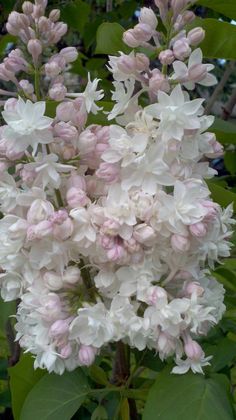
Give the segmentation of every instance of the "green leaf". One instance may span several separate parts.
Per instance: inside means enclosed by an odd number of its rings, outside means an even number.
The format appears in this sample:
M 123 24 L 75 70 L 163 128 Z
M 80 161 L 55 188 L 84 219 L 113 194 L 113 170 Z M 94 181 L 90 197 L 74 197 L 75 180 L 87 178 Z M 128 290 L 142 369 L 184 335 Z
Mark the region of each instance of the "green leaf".
M 4 55 L 6 51 L 7 46 L 9 43 L 13 43 L 18 39 L 15 36 L 8 34 L 5 35 L 0 38 L 0 56 Z
M 222 338 L 217 344 L 217 345 L 207 347 L 207 355 L 213 355 L 213 357 L 211 361 L 211 369 L 213 372 L 217 372 L 224 368 L 225 366 L 232 365 L 234 358 L 235 360 L 236 354 L 236 343 L 226 337 Z
M 12 407 L 14 416 L 14 420 L 20 419 L 20 415 L 22 407 L 26 398 L 28 394 L 36 383 L 45 375 L 45 371 L 38 369 L 34 370 L 33 364 L 34 360 L 31 355 L 22 355 L 22 356 L 19 362 L 13 367 L 8 369 L 10 377 L 10 387 L 12 398 Z
M 52 100 L 48 100 L 47 102 L 46 100 L 46 114 L 48 117 L 55 118 L 56 113 L 56 109 L 59 104 L 60 103 Z
M 207 183 L 209 188 L 211 192 L 211 197 L 212 195 L 213 200 L 220 204 L 221 206 L 226 207 L 230 204 L 233 203 L 234 207 L 234 211 L 236 211 L 236 194 L 230 191 L 225 189 L 220 186 L 215 184 L 212 182 L 208 181 Z
M 6 324 L 8 320 L 11 315 L 15 315 L 16 311 L 16 302 L 14 301 L 8 302 L 4 302 L 0 297 L 0 331 L 5 334 L 6 328 Z
M 236 174 L 236 152 L 230 151 L 226 152 L 225 152 L 224 156 L 224 160 L 226 168 L 230 173 L 232 175 Z
M 97 383 L 102 385 L 106 385 L 108 384 L 108 380 L 106 375 L 103 369 L 100 367 L 94 364 L 89 368 L 89 373 L 91 378 Z
M 32 390 L 28 395 L 23 406 L 21 413 L 20 420 L 70 420 L 75 413 L 86 399 L 89 390 L 86 378 L 82 370 L 77 370 L 72 372 L 66 372 L 61 376 L 54 374 L 47 374 L 41 378 L 39 382 L 34 386 Z
M 76 0 L 63 7 L 62 10 L 62 20 L 66 22 L 69 26 L 69 27 L 82 33 L 86 24 L 89 20 L 89 18 L 91 11 L 91 7 L 87 2 L 80 0 Z
M 235 0 L 229 0 L 225 1 L 219 0 L 198 0 L 197 4 L 207 7 L 232 19 L 235 19 L 236 21 L 236 4 Z
M 135 358 L 138 365 L 149 368 L 150 369 L 158 372 L 162 370 L 165 366 L 165 363 L 161 361 L 157 354 L 156 355 L 155 351 L 147 350 L 141 352 L 137 350 L 134 350 Z
M 116 23 L 112 23 L 104 22 L 98 27 L 96 39 L 97 43 L 95 54 L 112 54 L 117 55 L 119 51 L 127 53 L 131 51 L 130 48 L 125 45 L 122 39 L 124 28 L 120 24 Z
M 127 398 L 124 398 L 121 403 L 120 408 L 120 412 L 121 420 L 130 420 L 130 414 L 129 403 Z
M 216 135 L 218 141 L 223 144 L 236 144 L 236 124 L 233 124 L 229 122 L 222 120 L 219 118 L 215 118 L 215 120 L 214 124 L 210 127 L 209 131 L 214 132 Z
M 103 406 L 99 405 L 100 406 L 97 406 L 95 410 L 93 412 L 91 418 L 91 420 L 108 420 L 108 415 L 106 410 Z
M 199 19 L 199 18 L 194 21 L 194 26 L 200 26 L 206 31 L 206 35 L 204 40 L 201 44 L 201 48 L 203 52 L 204 57 L 211 58 L 217 58 L 232 59 L 230 60 L 236 59 L 236 26 L 226 22 L 222 22 L 216 19 Z
M 221 375 L 214 374 L 214 378 L 206 378 L 204 375 L 189 373 L 181 375 L 170 374 L 170 369 L 166 369 L 158 375 L 155 383 L 150 390 L 146 405 L 144 409 L 143 420 L 221 420 L 234 420 L 233 411 L 230 402 L 228 392 L 228 387 L 226 388 L 224 381 L 221 380 Z

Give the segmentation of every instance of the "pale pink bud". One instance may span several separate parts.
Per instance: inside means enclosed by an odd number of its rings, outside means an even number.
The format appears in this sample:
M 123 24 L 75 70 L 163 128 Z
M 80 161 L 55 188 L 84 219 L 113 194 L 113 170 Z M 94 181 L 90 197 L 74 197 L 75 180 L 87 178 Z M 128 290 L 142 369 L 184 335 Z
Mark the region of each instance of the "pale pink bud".
M 67 345 L 62 348 L 61 348 L 60 352 L 60 356 L 64 359 L 65 359 L 69 358 L 72 353 L 72 349 L 70 344 L 68 343 Z
M 217 204 L 209 200 L 202 200 L 201 203 L 203 207 L 207 209 L 207 213 L 206 218 L 209 220 L 211 220 L 215 218 L 217 214 Z
M 33 4 L 29 1 L 25 1 L 22 6 L 22 10 L 25 15 L 31 15 L 33 11 Z
M 135 57 L 124 55 L 120 57 L 119 56 L 117 63 L 117 65 L 118 69 L 124 73 L 128 74 L 132 73 L 136 71 L 136 62 Z
M 79 137 L 78 146 L 80 153 L 84 154 L 93 153 L 95 149 L 95 147 L 97 143 L 97 139 L 95 135 L 90 131 L 88 130 L 86 130 L 82 132 Z
M 50 221 L 54 223 L 55 224 L 62 224 L 68 217 L 68 213 L 65 209 L 61 209 L 59 210 L 54 212 L 50 217 Z
M 65 98 L 67 91 L 67 89 L 63 84 L 59 83 L 55 83 L 49 90 L 49 97 L 53 100 L 57 101 L 61 101 Z
M 148 57 L 145 54 L 141 53 L 137 53 L 135 58 L 136 60 L 136 69 L 139 71 L 143 71 L 148 70 L 150 65 L 150 61 Z
M 33 94 L 34 90 L 34 86 L 31 83 L 30 84 L 28 80 L 21 80 L 19 83 L 19 84 L 25 93 L 29 95 Z
M 120 225 L 118 221 L 110 219 L 108 219 L 103 223 L 102 228 L 103 233 L 107 234 L 108 235 L 116 236 L 119 232 L 120 229 Z
M 202 349 L 200 345 L 195 341 L 190 338 L 189 338 L 185 344 L 184 346 L 184 350 L 187 357 L 193 360 L 199 360 L 204 354 Z
M 46 318 L 48 315 L 54 317 L 60 313 L 61 309 L 61 304 L 60 299 L 58 295 L 54 293 L 50 293 L 46 296 L 45 296 L 43 304 L 45 311 Z
M 67 239 L 72 235 L 74 228 L 72 220 L 68 217 L 62 224 L 58 225 L 54 225 L 53 230 L 53 235 L 58 241 L 62 240 L 62 241 Z
M 67 202 L 70 208 L 82 207 L 87 205 L 89 203 L 89 199 L 86 194 L 84 190 L 78 188 L 72 187 L 67 191 L 66 198 Z
M 132 48 L 135 48 L 139 46 L 140 45 L 140 41 L 136 39 L 135 34 L 133 29 L 129 29 L 123 33 L 123 40 L 125 44 Z
M 46 16 L 41 16 L 38 21 L 38 28 L 40 33 L 43 34 L 47 34 L 50 30 L 52 25 L 50 20 L 45 17 Z
M 174 61 L 175 57 L 172 51 L 173 50 L 168 49 L 167 50 L 161 51 L 159 55 L 159 59 L 162 64 L 164 65 L 168 65 L 172 63 Z
M 40 5 L 34 5 L 33 10 L 32 17 L 36 20 L 38 20 L 42 15 L 43 17 L 44 11 L 45 9 Z
M 54 209 L 52 205 L 49 201 L 39 199 L 35 199 L 37 200 L 34 200 L 29 209 L 27 215 L 27 221 L 31 224 L 36 224 L 47 219 L 54 213 Z
M 71 102 L 67 101 L 69 102 L 64 102 L 58 105 L 56 109 L 56 113 L 57 119 L 66 122 L 70 121 L 74 113 L 74 106 L 73 102 Z
M 34 63 L 36 64 L 38 63 L 38 59 L 40 55 L 42 52 L 42 45 L 40 41 L 36 39 L 32 39 L 28 41 L 27 48 L 29 52 L 32 56 Z
M 176 346 L 175 345 L 175 344 L 169 335 L 164 332 L 160 332 L 157 342 L 157 349 L 160 353 L 161 358 L 166 358 L 166 357 L 171 355 L 174 351 Z
M 154 0 L 155 5 L 159 8 L 159 10 L 160 16 L 162 21 L 165 22 L 167 17 L 168 9 L 168 1 L 164 0 Z
M 67 30 L 68 29 L 67 24 L 61 22 L 57 22 L 54 27 L 53 32 L 52 42 L 55 43 L 56 43 L 66 34 Z
M 83 366 L 89 366 L 94 362 L 97 351 L 94 347 L 90 346 L 82 345 L 81 346 L 78 353 L 79 363 Z
M 119 166 L 117 165 L 105 162 L 102 162 L 96 172 L 97 177 L 102 179 L 109 183 L 117 181 L 119 178 Z
M 189 56 L 191 52 L 191 48 L 189 46 L 188 42 L 186 38 L 182 38 L 174 42 L 173 48 L 173 52 L 176 58 L 183 61 L 183 60 Z
M 136 226 L 134 229 L 133 235 L 136 240 L 140 243 L 147 246 L 153 246 L 156 241 L 156 235 L 154 229 L 150 226 L 146 225 L 148 224 L 143 223 Z
M 213 141 L 211 145 L 212 145 L 213 151 L 213 153 L 204 154 L 207 156 L 212 157 L 210 158 L 215 158 L 223 155 L 224 151 L 224 149 L 222 145 L 218 142 L 217 141 Z
M 174 15 L 177 16 L 184 8 L 186 4 L 186 0 L 172 0 L 171 2 L 171 6 L 174 12 Z
M 58 9 L 53 9 L 50 13 L 49 15 L 49 19 L 53 22 L 57 22 L 60 18 L 60 10 Z
M 28 170 L 24 168 L 20 171 L 20 175 L 21 177 L 23 182 L 31 184 L 35 179 L 37 174 L 36 173 L 34 170 Z
M 66 63 L 70 63 L 75 61 L 78 57 L 78 53 L 75 47 L 66 47 L 61 50 L 59 54 L 65 59 Z
M 143 7 L 140 12 L 139 21 L 141 23 L 148 24 L 151 28 L 155 30 L 157 26 L 158 22 L 156 17 L 152 9 L 151 8 Z
M 107 235 L 101 234 L 99 239 L 102 247 L 107 250 L 112 249 L 115 243 L 114 238 L 113 236 L 109 236 Z
M 134 237 L 131 237 L 129 240 L 125 240 L 124 242 L 124 246 L 127 251 L 131 254 L 133 254 L 139 252 L 140 252 L 141 248 L 140 244 L 138 243 Z
M 188 10 L 186 11 L 182 14 L 182 18 L 184 23 L 184 25 L 189 24 L 194 21 L 195 17 L 196 19 L 196 14 L 195 16 L 194 12 Z
M 108 250 L 107 255 L 108 259 L 115 262 L 121 260 L 126 254 L 126 252 L 123 246 L 118 243 L 114 243 L 113 247 L 112 248 Z
M 154 286 L 149 289 L 148 288 L 147 297 L 147 303 L 150 305 L 157 305 L 155 304 L 159 301 L 157 300 L 163 300 L 164 298 L 167 302 L 167 293 L 164 288 L 158 286 Z
M 166 92 L 167 92 L 170 90 L 170 86 L 168 80 L 158 69 L 154 69 L 152 72 L 152 75 L 150 79 L 149 80 L 149 88 L 151 92 L 157 94 L 159 90 Z
M 6 162 L 2 161 L 0 161 L 0 174 L 3 174 L 6 170 L 7 172 L 7 170 L 9 166 L 10 165 Z
M 74 187 L 79 189 L 83 189 L 81 190 L 86 191 L 86 181 L 84 177 L 76 174 L 76 171 L 74 174 L 73 172 L 70 178 L 69 178 L 67 182 L 68 188 Z
M 206 225 L 204 223 L 200 222 L 193 224 L 189 226 L 189 229 L 192 235 L 200 238 L 205 236 L 207 232 Z
M 50 330 L 49 332 L 52 337 L 55 337 L 59 335 L 63 335 L 67 333 L 69 329 L 68 322 L 65 320 L 57 320 L 51 325 Z
M 190 45 L 196 46 L 200 43 L 202 42 L 205 37 L 205 31 L 200 27 L 196 27 L 189 32 L 187 36 L 187 39 Z
M 63 281 L 69 284 L 75 284 L 79 282 L 81 282 L 81 273 L 79 268 L 74 266 L 72 266 L 67 268 L 63 275 Z
M 184 288 L 184 293 L 188 296 L 195 295 L 200 297 L 201 296 L 204 294 L 204 289 L 205 288 L 201 287 L 200 283 L 196 282 L 189 282 L 191 283 L 187 283 Z
M 140 23 L 136 25 L 135 24 L 134 30 L 133 28 L 135 38 L 141 42 L 146 42 L 150 40 L 154 33 L 153 29 L 150 26 L 150 25 L 144 23 Z
M 190 246 L 190 242 L 188 238 L 188 237 L 181 235 L 177 234 L 173 234 L 171 238 L 171 245 L 174 251 L 179 252 L 185 252 L 189 250 Z
M 55 135 L 66 142 L 72 142 L 77 139 L 78 135 L 78 132 L 76 128 L 68 123 L 62 122 L 60 122 L 54 126 L 54 131 Z
M 188 78 L 189 80 L 197 83 L 198 82 L 202 81 L 207 75 L 207 69 L 206 65 L 202 64 L 198 64 L 191 66 L 188 72 Z
M 28 228 L 27 233 L 27 239 L 30 240 L 40 239 L 51 234 L 53 229 L 52 223 L 50 221 L 46 220 L 40 222 L 36 225 L 33 225 Z
M 51 290 L 55 291 L 60 290 L 63 286 L 63 284 L 62 277 L 58 274 L 54 272 L 49 272 L 51 271 L 47 272 L 43 275 L 43 279 L 45 283 L 46 286 Z
M 52 61 L 46 64 L 45 65 L 45 73 L 48 77 L 53 78 L 59 75 L 62 69 L 61 68 L 56 61 Z

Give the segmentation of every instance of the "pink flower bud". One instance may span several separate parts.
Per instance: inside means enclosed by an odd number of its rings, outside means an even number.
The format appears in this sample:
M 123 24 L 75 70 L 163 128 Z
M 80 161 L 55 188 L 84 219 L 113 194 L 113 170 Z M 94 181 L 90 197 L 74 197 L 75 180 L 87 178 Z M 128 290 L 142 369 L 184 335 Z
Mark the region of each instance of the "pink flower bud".
M 65 59 L 66 63 L 70 63 L 75 61 L 78 57 L 78 53 L 75 47 L 66 47 L 61 50 L 59 54 L 61 56 Z
M 148 70 L 150 65 L 150 61 L 148 57 L 146 55 L 141 53 L 137 53 L 135 58 L 136 60 L 136 69 L 139 71 L 144 71 Z
M 171 6 L 174 12 L 174 15 L 177 16 L 184 8 L 186 4 L 186 0 L 172 0 L 171 2 Z
M 68 343 L 67 345 L 62 348 L 61 348 L 60 352 L 60 356 L 64 359 L 66 359 L 70 357 L 72 353 L 72 349 L 70 344 Z
M 63 275 L 63 281 L 67 283 L 72 285 L 77 283 L 81 282 L 81 273 L 79 268 L 74 266 L 71 266 L 66 269 Z
M 76 171 L 74 174 L 73 172 L 70 178 L 69 178 L 67 182 L 68 188 L 74 187 L 79 189 L 83 189 L 81 190 L 86 191 L 86 182 L 84 177 L 76 174 Z
M 160 357 L 163 359 L 171 355 L 174 351 L 176 346 L 174 342 L 173 344 L 173 340 L 167 333 L 163 332 L 160 332 L 157 342 L 157 349 L 160 353 Z
M 49 97 L 53 100 L 57 101 L 61 101 L 65 98 L 67 91 L 67 89 L 63 84 L 59 83 L 55 83 L 49 90 Z
M 74 113 L 74 106 L 73 102 L 71 102 L 67 101 L 69 102 L 64 102 L 58 105 L 56 109 L 56 113 L 57 119 L 62 121 L 66 122 L 70 121 Z
M 141 248 L 140 244 L 138 243 L 134 237 L 132 237 L 128 240 L 125 240 L 124 242 L 124 246 L 128 253 L 133 254 L 139 252 L 140 252 Z
M 50 235 L 52 233 L 53 227 L 51 222 L 47 220 L 45 220 L 40 222 L 36 225 L 32 225 L 28 228 L 27 233 L 27 239 L 30 240 L 41 239 L 46 236 Z
M 25 15 L 31 15 L 33 11 L 33 4 L 29 1 L 25 1 L 22 5 L 22 10 Z
M 58 274 L 54 272 L 50 271 L 48 271 L 43 275 L 43 279 L 46 286 L 47 287 L 51 290 L 54 291 L 60 290 L 63 286 L 63 284 L 62 277 Z
M 200 222 L 190 225 L 189 229 L 192 235 L 196 237 L 200 238 L 205 236 L 207 232 L 206 225 L 204 223 Z
M 37 175 L 35 171 L 33 170 L 28 170 L 24 168 L 20 171 L 20 175 L 22 179 L 22 181 L 28 184 L 34 183 L 33 182 L 35 179 Z
M 97 139 L 95 135 L 90 131 L 87 129 L 80 134 L 78 143 L 78 147 L 81 154 L 84 154 L 93 153 L 95 149 L 95 147 L 97 143 Z
M 107 255 L 108 259 L 114 262 L 118 261 L 125 257 L 126 256 L 126 252 L 123 246 L 118 243 L 114 243 L 113 247 L 112 248 L 108 250 Z
M 101 244 L 102 247 L 107 250 L 112 249 L 115 243 L 114 237 L 113 236 L 109 236 L 107 235 L 101 234 L 99 240 Z
M 117 65 L 118 69 L 124 73 L 128 74 L 133 73 L 136 71 L 136 62 L 135 57 L 124 55 L 123 55 L 117 59 Z
M 28 41 L 27 48 L 29 52 L 32 56 L 35 65 L 36 64 L 38 63 L 38 59 L 40 55 L 42 52 L 42 45 L 40 41 L 36 39 L 32 39 Z
M 59 315 L 59 314 L 61 311 L 61 303 L 60 299 L 58 295 L 54 293 L 49 293 L 49 294 L 45 296 L 42 302 L 44 310 L 43 312 L 42 310 L 42 314 L 44 314 L 47 320 L 54 318 Z
M 196 46 L 200 43 L 202 42 L 205 37 L 205 31 L 200 27 L 196 27 L 189 32 L 187 36 L 187 39 L 190 45 Z
M 158 22 L 156 17 L 152 9 L 150 8 L 144 7 L 142 8 L 141 9 L 139 18 L 139 22 L 142 23 L 149 25 L 151 28 L 155 30 L 157 26 Z
M 120 229 L 120 225 L 118 221 L 110 219 L 107 219 L 102 226 L 102 232 L 106 234 L 112 236 L 110 235 L 114 236 L 118 235 Z
M 204 288 L 201 287 L 200 283 L 196 282 L 189 282 L 191 283 L 187 283 L 184 288 L 184 293 L 188 296 L 190 296 L 194 294 L 199 297 L 203 295 L 204 293 Z
M 191 66 L 188 72 L 188 79 L 196 83 L 202 81 L 207 75 L 207 69 L 206 65 L 202 64 L 198 64 Z
M 58 225 L 54 225 L 53 230 L 53 235 L 57 240 L 62 241 L 63 241 L 67 239 L 72 235 L 74 228 L 72 220 L 68 217 L 62 224 Z
M 79 188 L 72 187 L 67 191 L 66 198 L 67 202 L 70 208 L 82 207 L 86 206 L 89 202 L 89 198 L 87 196 L 85 191 Z
M 49 19 L 53 22 L 57 22 L 60 18 L 60 10 L 58 9 L 53 9 L 50 13 L 49 15 Z
M 57 22 L 55 25 L 53 30 L 51 31 L 52 35 L 51 41 L 52 43 L 56 43 L 60 41 L 60 40 L 66 33 L 68 28 L 66 23 L 61 22 Z
M 209 144 L 211 144 L 213 151 L 214 152 L 209 153 L 205 153 L 206 158 L 207 157 L 214 158 L 222 156 L 224 152 L 224 148 L 223 147 L 220 143 L 215 140 L 214 140 Z
M 191 23 L 192 22 L 193 22 L 196 17 L 196 14 L 195 16 L 194 12 L 188 10 L 186 11 L 182 14 L 182 18 L 183 20 L 184 26 Z
M 63 335 L 67 333 L 69 329 L 68 322 L 65 320 L 57 320 L 51 325 L 49 333 L 52 337 L 56 337 L 59 335 Z
M 134 31 L 134 29 L 129 29 L 123 33 L 123 40 L 125 44 L 132 48 L 135 48 L 139 46 L 140 45 L 140 41 L 136 39 Z
M 19 84 L 24 92 L 29 95 L 32 95 L 34 91 L 34 87 L 31 83 L 30 84 L 28 80 L 21 80 L 19 83 Z
M 45 64 L 45 73 L 48 77 L 52 78 L 57 76 L 62 70 L 61 68 L 56 61 L 52 61 L 50 62 Z
M 62 121 L 54 126 L 54 131 L 55 135 L 66 142 L 72 142 L 76 140 L 78 136 L 78 132 L 76 128 L 68 123 L 66 123 Z
M 159 55 L 159 59 L 160 61 L 163 65 L 167 65 L 172 64 L 173 60 L 174 62 L 175 57 L 172 51 L 173 50 L 168 49 L 167 50 L 161 51 Z
M 171 238 L 171 245 L 174 251 L 179 252 L 186 252 L 189 250 L 190 246 L 190 242 L 188 238 L 188 237 L 177 234 L 173 234 Z
M 134 228 L 133 237 L 140 243 L 147 246 L 153 246 L 156 241 L 156 234 L 152 227 L 147 225 L 148 224 L 143 223 L 138 225 Z
M 159 90 L 166 92 L 167 92 L 170 90 L 170 86 L 168 80 L 158 69 L 154 69 L 152 72 L 152 75 L 150 79 L 149 80 L 149 88 L 151 92 L 152 93 L 157 94 Z
M 97 177 L 102 179 L 107 182 L 110 183 L 117 181 L 118 181 L 119 177 L 119 166 L 117 165 L 104 162 L 102 162 L 96 172 Z
M 83 366 L 89 366 L 94 362 L 97 351 L 94 347 L 90 346 L 82 345 L 81 346 L 78 353 L 79 363 Z
M 206 217 L 207 220 L 211 220 L 215 218 L 217 214 L 217 204 L 209 200 L 203 200 L 202 199 L 201 204 L 204 208 L 206 208 L 207 213 L 205 217 Z
M 182 61 L 189 56 L 191 52 L 191 48 L 189 46 L 188 42 L 186 38 L 182 38 L 174 42 L 173 48 L 173 52 L 176 58 Z
M 189 338 L 185 344 L 184 346 L 184 350 L 187 357 L 193 360 L 199 360 L 204 354 L 202 349 L 200 345 L 195 341 L 190 338 Z
M 150 25 L 144 23 L 140 23 L 136 25 L 135 24 L 134 30 L 133 28 L 135 38 L 139 41 L 141 42 L 145 42 L 149 41 L 152 37 L 154 33 L 154 32 Z
M 154 286 L 149 289 L 148 288 L 147 295 L 148 296 L 147 303 L 150 305 L 157 305 L 155 304 L 159 301 L 157 300 L 163 300 L 163 299 L 167 301 L 167 293 L 164 288 L 158 286 Z

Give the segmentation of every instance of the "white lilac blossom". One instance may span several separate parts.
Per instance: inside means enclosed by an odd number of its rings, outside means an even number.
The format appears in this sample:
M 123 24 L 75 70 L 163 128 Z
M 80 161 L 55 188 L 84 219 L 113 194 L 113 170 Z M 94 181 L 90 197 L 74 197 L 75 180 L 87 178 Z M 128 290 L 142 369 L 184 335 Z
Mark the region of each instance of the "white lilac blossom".
M 133 52 L 109 57 L 109 69 L 113 76 L 112 111 L 107 116 L 108 120 L 115 119 L 111 125 L 105 126 L 87 123 L 88 114 L 100 112 L 99 102 L 103 97 L 103 91 L 98 89 L 98 79 L 91 81 L 89 74 L 85 92 L 67 93 L 63 78 L 69 64 L 78 57 L 74 47 L 65 48 L 51 57 L 35 76 L 46 77 L 49 94 L 53 92 L 58 103 L 54 118 L 46 116 L 46 103 L 38 98 L 48 97 L 39 84 L 29 87 L 25 79 L 18 81 L 18 70 L 28 72 L 29 67 L 37 66 L 45 49 L 48 58 L 48 46 L 57 43 L 66 31 L 66 25 L 58 22 L 59 16 L 56 10 L 42 21 L 47 23 L 47 31 L 39 25 L 27 2 L 23 6 L 38 29 L 37 33 L 24 27 L 24 19 L 15 19 L 19 14 L 10 15 L 6 26 L 12 35 L 20 34 L 21 41 L 26 44 L 32 60 L 28 63 L 19 49 L 9 54 L 0 67 L 0 79 L 21 87 L 18 98 L 6 99 L 2 116 L 6 123 L 0 130 L 0 208 L 3 216 L 0 222 L 0 285 L 2 298 L 6 301 L 20 299 L 16 316 L 16 338 L 24 350 L 35 356 L 34 366 L 61 374 L 78 366 L 91 364 L 104 346 L 120 340 L 141 351 L 147 348 L 152 349 L 163 359 L 174 357 L 176 364 L 172 372 L 180 374 L 189 371 L 203 373 L 203 367 L 208 365 L 211 357 L 205 355 L 197 339 L 207 334 L 211 327 L 219 322 L 224 312 L 224 287 L 213 278 L 209 269 L 230 255 L 233 208 L 229 206 L 224 211 L 213 200 L 204 178 L 211 178 L 215 173 L 209 166 L 207 159 L 223 152 L 214 135 L 207 131 L 215 118 L 204 115 L 203 98 L 192 99 L 186 89 L 192 90 L 196 82 L 209 87 L 216 79 L 208 73 L 214 67 L 203 63 L 200 48 L 194 49 L 205 35 L 200 27 L 186 33 L 185 25 L 195 16 L 191 13 L 185 22 L 185 2 L 173 2 L 171 14 L 175 35 L 167 45 L 162 45 L 162 36 L 156 31 L 157 19 L 152 9 L 142 8 L 138 25 L 124 33 L 124 41 L 131 47 L 141 46 L 152 51 L 161 48 L 159 59 L 164 71 L 151 68 L 149 59 L 145 54 Z M 168 6 L 161 5 L 160 16 L 166 22 Z M 147 96 L 142 107 L 140 95 Z

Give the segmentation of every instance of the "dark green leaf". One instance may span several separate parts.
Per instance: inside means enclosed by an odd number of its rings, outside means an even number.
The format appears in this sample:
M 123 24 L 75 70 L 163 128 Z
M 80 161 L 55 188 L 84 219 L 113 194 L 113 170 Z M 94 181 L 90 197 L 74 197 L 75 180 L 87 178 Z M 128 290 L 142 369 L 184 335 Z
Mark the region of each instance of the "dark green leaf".
M 235 0 L 229 0 L 225 1 L 219 0 L 198 0 L 197 4 L 207 7 L 220 13 L 232 19 L 235 19 L 236 21 L 236 4 Z
M 217 344 L 217 345 L 207 347 L 207 355 L 213 355 L 213 357 L 211 361 L 211 370 L 215 372 L 217 372 L 224 368 L 225 366 L 232 365 L 234 358 L 235 360 L 236 354 L 236 343 L 226 337 L 222 338 Z
M 190 373 L 183 375 L 178 375 L 170 374 L 170 369 L 166 369 L 158 375 L 155 383 L 152 387 L 149 394 L 146 405 L 144 409 L 143 420 L 221 420 L 234 420 L 233 411 L 229 400 L 228 389 L 220 378 L 218 379 L 219 375 L 214 375 L 214 378 L 207 378 L 203 375 Z
M 8 320 L 11 315 L 15 315 L 16 309 L 16 302 L 14 301 L 8 302 L 4 302 L 0 297 L 0 331 L 4 333 L 5 333 L 6 329 L 6 324 Z
M 111 23 L 105 22 L 100 25 L 97 31 L 97 44 L 95 54 L 113 54 L 118 55 L 119 50 L 120 51 L 128 53 L 130 50 L 124 43 L 122 39 L 124 28 L 120 24 L 116 23 Z
M 20 418 L 20 420 L 70 420 L 71 418 L 85 400 L 88 394 L 89 389 L 87 383 L 86 377 L 80 369 L 72 372 L 66 372 L 61 376 L 54 374 L 47 374 L 41 378 L 39 382 L 34 386 L 32 390 L 28 395 L 23 406 Z
M 13 367 L 9 368 L 10 382 L 10 386 L 12 398 L 12 407 L 14 416 L 14 420 L 20 419 L 20 415 L 22 407 L 26 398 L 28 394 L 36 383 L 45 375 L 45 371 L 39 369 L 35 370 L 33 366 L 34 360 L 31 355 L 22 355 L 22 356 L 19 362 Z
M 94 364 L 89 369 L 89 373 L 92 379 L 97 383 L 101 385 L 106 385 L 108 384 L 108 380 L 106 375 L 103 369 L 100 367 Z
M 76 0 L 72 2 L 67 4 L 66 6 L 62 8 L 62 20 L 66 22 L 69 26 L 69 27 L 82 33 L 86 24 L 89 20 L 89 18 L 91 11 L 91 7 L 88 3 L 88 2 L 80 0 Z
M 137 350 L 134 350 L 135 358 L 138 365 L 149 368 L 150 369 L 159 372 L 165 367 L 165 363 L 161 361 L 158 355 L 158 354 L 155 353 L 155 351 L 147 350 L 141 352 Z
M 60 103 L 52 100 L 48 100 L 47 102 L 46 100 L 46 115 L 52 118 L 55 118 L 56 112 L 56 108 L 59 104 Z
M 224 156 L 224 160 L 226 168 L 230 173 L 232 175 L 236 174 L 236 152 L 230 151 L 226 152 L 225 152 Z
M 3 36 L 2 36 L 0 40 L 0 56 L 4 55 L 6 51 L 6 49 L 9 43 L 13 43 L 15 42 L 17 38 L 12 35 L 8 34 L 7 34 Z
M 236 26 L 229 23 L 223 22 L 216 19 L 196 19 L 194 22 L 194 26 L 200 26 L 206 31 L 206 35 L 204 40 L 201 44 L 201 48 L 203 52 L 204 57 L 213 58 L 236 59 Z
M 225 207 L 232 203 L 233 203 L 235 212 L 236 210 L 236 194 L 217 185 L 212 182 L 208 182 L 208 186 L 211 192 L 211 197 L 212 195 L 213 200 L 220 204 L 221 206 Z
M 7 390 L 8 391 L 1 392 L 0 395 L 0 406 L 5 407 L 11 407 L 11 395 L 9 391 Z
M 215 118 L 215 120 L 214 124 L 210 127 L 209 131 L 214 132 L 216 135 L 218 141 L 223 144 L 236 144 L 236 124 L 233 124 L 229 122 L 222 120 L 218 118 Z

